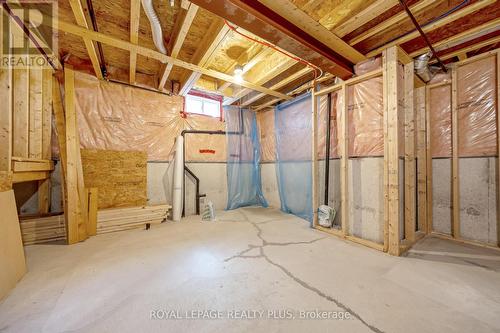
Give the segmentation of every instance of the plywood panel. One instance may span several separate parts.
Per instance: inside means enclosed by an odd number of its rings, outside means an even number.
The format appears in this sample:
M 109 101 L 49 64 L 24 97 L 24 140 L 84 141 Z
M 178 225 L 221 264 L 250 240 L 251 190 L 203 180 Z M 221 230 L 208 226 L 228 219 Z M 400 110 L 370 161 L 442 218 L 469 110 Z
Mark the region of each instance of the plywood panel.
M 84 150 L 81 151 L 82 157 L 83 173 L 86 186 L 90 188 L 94 187 L 98 189 L 98 208 L 124 207 L 139 206 L 146 205 L 147 199 L 147 189 L 146 185 L 147 173 L 147 156 L 146 152 L 95 150 Z
M 13 189 L 5 192 L 0 192 L 0 211 L 3 213 L 0 222 L 0 299 L 7 295 L 10 290 L 14 288 L 16 284 L 26 272 L 26 265 L 17 211 Z

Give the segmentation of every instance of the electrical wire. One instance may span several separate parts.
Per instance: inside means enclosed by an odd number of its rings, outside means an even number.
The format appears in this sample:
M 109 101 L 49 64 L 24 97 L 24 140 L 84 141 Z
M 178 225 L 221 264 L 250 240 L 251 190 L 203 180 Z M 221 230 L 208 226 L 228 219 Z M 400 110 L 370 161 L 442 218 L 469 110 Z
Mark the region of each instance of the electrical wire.
M 274 45 L 270 43 L 263 41 L 257 39 L 247 35 L 237 30 L 237 28 L 229 24 L 227 20 L 224 20 L 224 22 L 231 30 L 240 35 L 250 40 L 270 48 L 276 51 L 281 53 L 286 56 L 309 67 L 311 67 L 314 71 L 314 81 L 322 76 L 323 76 L 323 71 L 317 66 L 307 61 L 295 56 L 293 56 L 285 52 Z

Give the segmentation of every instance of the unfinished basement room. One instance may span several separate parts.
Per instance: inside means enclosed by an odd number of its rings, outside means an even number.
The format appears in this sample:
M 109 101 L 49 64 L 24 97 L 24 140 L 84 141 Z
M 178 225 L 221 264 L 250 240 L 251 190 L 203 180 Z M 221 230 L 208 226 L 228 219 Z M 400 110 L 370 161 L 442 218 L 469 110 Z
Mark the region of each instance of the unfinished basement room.
M 0 333 L 257 332 L 479 333 L 500 331 L 500 0 L 0 0 L 0 325 Z

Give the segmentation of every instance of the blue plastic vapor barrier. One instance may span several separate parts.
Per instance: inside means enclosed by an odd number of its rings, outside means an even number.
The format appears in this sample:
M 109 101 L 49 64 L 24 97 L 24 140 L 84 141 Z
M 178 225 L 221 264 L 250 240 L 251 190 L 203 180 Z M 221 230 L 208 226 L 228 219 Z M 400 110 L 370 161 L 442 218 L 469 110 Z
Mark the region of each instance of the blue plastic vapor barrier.
M 292 100 L 276 106 L 275 111 L 276 155 L 277 161 L 276 168 L 279 190 L 281 205 L 282 212 L 290 213 L 312 222 L 313 213 L 312 210 L 312 163 L 311 159 L 312 153 L 311 140 L 311 93 L 299 96 Z
M 259 205 L 265 207 L 269 206 L 263 195 L 261 184 L 260 161 L 260 147 L 255 112 L 237 107 L 230 106 L 224 108 L 226 125 L 227 149 L 227 175 L 228 197 L 227 210 L 235 209 L 239 207 Z

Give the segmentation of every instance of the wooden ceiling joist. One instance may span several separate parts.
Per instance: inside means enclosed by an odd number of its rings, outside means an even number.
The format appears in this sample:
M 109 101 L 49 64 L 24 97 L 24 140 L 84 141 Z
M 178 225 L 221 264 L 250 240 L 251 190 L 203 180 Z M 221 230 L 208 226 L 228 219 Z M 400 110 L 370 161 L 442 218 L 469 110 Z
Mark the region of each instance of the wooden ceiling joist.
M 106 44 L 110 46 L 125 50 L 130 52 L 134 50 L 137 54 L 157 60 L 163 63 L 172 63 L 172 65 L 196 72 L 225 81 L 236 83 L 247 88 L 265 93 L 274 96 L 286 99 L 291 99 L 287 95 L 277 92 L 254 83 L 243 80 L 242 82 L 238 82 L 233 76 L 213 70 L 204 68 L 166 55 L 155 50 L 138 45 L 98 32 L 91 30 L 66 22 L 58 20 L 58 30 L 68 33 Z
M 459 57 L 460 60 L 463 60 L 467 58 L 467 53 L 473 51 L 477 50 L 483 47 L 495 44 L 496 43 L 500 42 L 500 36 L 496 36 L 496 37 L 491 38 L 474 44 L 460 49 L 449 53 L 445 53 L 444 55 L 440 55 L 440 59 L 442 60 L 446 60 L 452 58 L 456 56 Z M 430 62 L 434 64 L 434 61 Z
M 101 71 L 100 65 L 94 43 L 91 39 L 83 36 L 82 37 L 95 73 L 95 74 L 98 79 L 104 79 Z M 88 29 L 88 25 L 85 16 L 80 0 L 69 0 L 70 5 L 76 21 L 79 26 L 85 29 Z
M 453 43 L 456 43 L 473 35 L 499 26 L 500 24 L 500 18 L 489 21 L 485 23 L 470 29 L 464 31 L 460 33 L 434 43 L 433 42 L 433 47 L 437 49 L 445 49 L 451 47 Z M 408 55 L 411 57 L 415 57 L 429 51 L 429 47 L 425 47 L 412 52 Z
M 207 33 L 207 36 L 215 36 L 212 38 L 209 37 L 204 39 L 204 43 L 197 48 L 195 53 L 190 61 L 202 67 L 206 67 L 215 53 L 231 30 L 226 26 L 222 20 L 218 19 L 213 21 Z M 197 72 L 186 73 L 181 81 L 181 85 L 180 94 L 184 96 L 188 93 L 195 84 L 197 80 L 201 77 L 201 73 Z
M 131 0 L 130 21 L 130 42 L 134 44 L 138 44 L 138 38 L 139 26 L 140 18 L 141 4 L 140 0 Z M 129 84 L 135 84 L 136 79 L 136 75 L 137 53 L 135 52 L 130 52 L 129 77 Z
M 336 35 L 323 26 L 320 22 L 318 22 L 298 8 L 291 2 L 288 0 L 260 0 L 260 2 L 275 12 L 278 13 L 290 22 L 322 43 L 338 53 L 340 55 L 354 64 L 366 59 L 363 55 Z
M 346 21 L 333 29 L 333 32 L 339 37 L 343 37 L 353 31 L 365 24 L 369 22 L 390 9 L 391 8 L 399 4 L 399 0 L 378 0 L 373 3 L 364 9 L 360 12 L 356 14 L 351 17 Z M 322 23 L 322 20 L 319 21 Z
M 177 58 L 186 37 L 193 21 L 199 8 L 196 4 L 189 3 L 188 8 L 186 12 L 179 15 L 179 24 L 177 21 L 175 26 L 179 26 L 178 31 L 174 26 L 174 36 L 172 36 L 171 41 L 173 41 L 173 45 L 171 45 L 171 52 L 170 57 Z M 173 64 L 169 63 L 164 66 L 163 72 L 160 77 L 161 77 L 158 88 L 159 90 L 163 89 L 173 67 Z
M 345 47 L 345 43 L 304 13 L 299 10 L 295 14 L 291 12 L 286 13 L 290 19 L 294 15 L 299 15 L 307 22 L 311 23 L 311 27 L 303 22 L 291 22 L 283 16 L 281 9 L 278 13 L 257 0 L 191 0 L 198 5 L 227 20 L 233 24 L 305 60 L 310 62 L 324 70 L 342 78 L 349 78 L 353 75 L 352 62 L 345 57 L 359 57 L 356 50 Z M 325 39 L 339 46 L 335 50 L 324 43 Z M 314 33 L 317 37 L 327 30 L 327 34 L 321 36 L 323 42 L 310 34 Z M 347 51 L 344 55 L 339 54 L 340 50 Z M 268 5 L 276 6 L 269 1 Z M 294 8 L 287 4 L 287 8 Z M 309 32 L 303 31 L 307 28 Z
M 256 83 L 260 85 L 267 82 L 276 76 L 280 74 L 291 67 L 297 63 L 296 60 L 290 58 L 283 61 L 281 61 L 277 64 L 272 69 L 265 73 L 259 73 L 259 77 L 247 77 L 246 79 Z M 229 98 L 224 100 L 223 105 L 229 105 L 240 99 L 245 96 L 251 93 L 251 89 L 241 89 L 240 91 L 234 94 L 233 98 Z
M 351 39 L 348 43 L 351 45 L 355 45 L 383 31 L 389 28 L 398 24 L 403 21 L 408 20 L 409 18 L 406 12 L 402 11 L 386 20 L 369 30 Z M 434 0 L 422 0 L 411 6 L 410 5 L 410 9 L 413 14 L 415 14 L 423 10 L 427 7 L 431 5 L 437 1 Z
M 283 80 L 270 87 L 270 89 L 277 90 L 278 90 L 284 87 L 288 84 L 298 79 L 311 72 L 312 70 L 310 67 L 306 67 L 304 68 Z M 241 103 L 241 106 L 247 106 L 257 101 L 265 96 L 265 94 L 260 93 L 256 95 Z
M 273 49 L 265 48 L 263 50 L 261 44 L 255 44 L 250 48 L 260 48 L 261 50 L 253 57 L 243 66 L 242 74 L 244 74 L 265 58 L 271 55 Z M 228 73 L 232 73 L 236 67 L 238 65 L 242 63 L 242 58 L 246 56 L 245 52 L 228 67 L 224 72 Z M 218 92 L 222 92 L 232 84 L 230 82 L 226 82 L 218 88 Z
M 305 83 L 301 86 L 286 94 L 290 96 L 299 94 L 304 91 L 308 89 L 312 88 L 313 84 L 316 84 L 332 79 L 332 76 L 326 73 L 323 77 L 315 81 L 307 82 Z M 254 111 L 259 111 L 263 109 L 271 106 L 283 100 L 284 99 L 278 98 L 276 98 L 253 108 Z
M 444 26 L 465 16 L 473 13 L 481 9 L 494 3 L 497 0 L 480 0 L 472 4 L 430 24 L 423 26 L 422 29 L 425 33 L 432 31 Z M 366 54 L 367 57 L 372 57 L 382 53 L 383 50 L 389 47 L 396 45 L 400 45 L 411 40 L 419 37 L 421 35 L 416 30 L 399 38 L 393 41 L 383 45 L 374 50 L 371 51 Z

